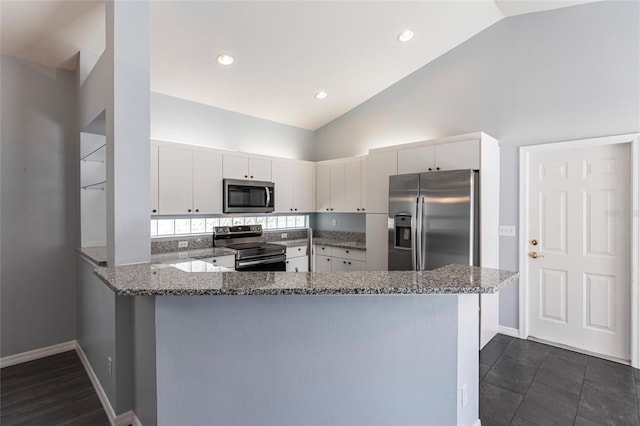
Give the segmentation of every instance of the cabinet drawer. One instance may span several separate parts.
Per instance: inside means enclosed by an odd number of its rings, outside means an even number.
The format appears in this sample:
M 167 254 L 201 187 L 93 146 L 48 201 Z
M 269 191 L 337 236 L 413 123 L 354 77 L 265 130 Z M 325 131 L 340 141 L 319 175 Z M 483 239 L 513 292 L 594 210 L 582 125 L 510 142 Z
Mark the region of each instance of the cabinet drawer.
M 307 246 L 300 246 L 296 247 L 287 247 L 286 250 L 286 257 L 287 259 L 299 257 L 308 255 L 307 254 Z
M 308 256 L 303 256 L 301 257 L 297 257 L 286 260 L 286 272 L 308 272 Z
M 343 248 L 333 247 L 332 250 L 332 256 L 350 260 L 365 261 L 366 259 L 366 252 L 362 250 L 347 249 Z
M 214 257 L 206 260 L 217 266 L 219 266 L 231 268 L 235 269 L 235 256 L 233 255 L 225 255 L 227 256 L 222 256 Z
M 317 255 L 314 257 L 315 261 L 315 272 L 331 272 L 332 270 L 331 264 L 332 258 L 328 256 Z
M 315 247 L 314 254 L 319 255 L 327 256 L 331 256 L 332 254 L 332 247 L 330 246 L 316 245 L 313 247 Z

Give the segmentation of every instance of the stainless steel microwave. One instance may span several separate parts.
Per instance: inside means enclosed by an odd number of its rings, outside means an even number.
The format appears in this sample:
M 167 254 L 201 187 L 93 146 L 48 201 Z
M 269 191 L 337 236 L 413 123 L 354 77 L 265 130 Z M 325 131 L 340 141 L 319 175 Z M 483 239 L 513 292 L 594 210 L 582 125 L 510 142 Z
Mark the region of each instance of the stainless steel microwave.
M 245 180 L 223 179 L 223 213 L 269 213 L 274 211 L 274 182 Z

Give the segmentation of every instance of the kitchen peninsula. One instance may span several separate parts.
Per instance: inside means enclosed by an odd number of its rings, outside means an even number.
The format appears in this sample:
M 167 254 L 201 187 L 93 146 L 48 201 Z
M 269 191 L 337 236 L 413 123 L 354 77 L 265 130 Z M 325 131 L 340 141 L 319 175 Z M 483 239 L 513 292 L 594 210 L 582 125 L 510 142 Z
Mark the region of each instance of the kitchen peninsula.
M 312 424 L 394 424 L 473 425 L 478 418 L 478 293 L 494 293 L 517 277 L 518 273 L 453 264 L 430 272 L 386 271 L 312 273 L 262 272 L 186 272 L 164 265 L 142 264 L 95 269 L 95 274 L 120 298 L 131 299 L 136 305 L 134 323 L 139 333 L 145 332 L 146 347 L 140 349 L 154 354 L 143 365 L 156 384 L 147 394 L 147 408 L 159 424 L 268 424 L 289 425 Z

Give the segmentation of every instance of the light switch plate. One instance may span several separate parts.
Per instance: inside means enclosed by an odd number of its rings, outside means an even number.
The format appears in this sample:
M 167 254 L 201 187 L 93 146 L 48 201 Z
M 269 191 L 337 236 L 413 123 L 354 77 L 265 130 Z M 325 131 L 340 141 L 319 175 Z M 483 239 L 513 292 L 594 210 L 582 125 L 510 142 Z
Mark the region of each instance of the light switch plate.
M 331 225 L 334 227 L 338 226 L 337 225 L 337 221 L 336 219 L 332 219 L 331 221 Z
M 188 241 L 179 241 L 178 243 L 178 247 L 181 248 L 187 248 L 188 246 Z
M 287 239 L 287 235 L 289 234 L 285 233 L 281 233 L 281 239 Z
M 516 227 L 514 226 L 505 226 L 501 225 L 500 227 L 499 225 L 499 235 L 502 236 L 515 237 L 516 235 Z

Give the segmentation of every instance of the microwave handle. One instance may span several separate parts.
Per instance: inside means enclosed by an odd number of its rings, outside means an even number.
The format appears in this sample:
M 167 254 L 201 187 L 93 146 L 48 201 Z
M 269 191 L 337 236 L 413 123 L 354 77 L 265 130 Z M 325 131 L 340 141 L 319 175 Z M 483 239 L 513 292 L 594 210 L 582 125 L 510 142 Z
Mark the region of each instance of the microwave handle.
M 271 199 L 271 193 L 269 189 L 269 187 L 265 187 L 266 195 L 266 203 L 265 207 L 269 207 Z

